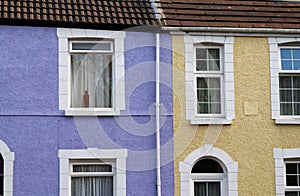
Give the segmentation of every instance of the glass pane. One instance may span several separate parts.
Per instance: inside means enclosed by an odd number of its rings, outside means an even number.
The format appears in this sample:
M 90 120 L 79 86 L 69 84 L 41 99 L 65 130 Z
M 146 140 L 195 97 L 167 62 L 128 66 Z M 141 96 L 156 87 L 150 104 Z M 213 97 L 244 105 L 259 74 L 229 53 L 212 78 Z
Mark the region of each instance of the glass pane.
M 208 90 L 198 90 L 197 92 L 198 102 L 208 102 Z
M 293 92 L 294 96 L 294 100 L 292 101 L 296 102 L 300 102 L 300 90 L 294 90 Z
M 112 172 L 112 166 L 110 165 L 73 165 L 73 172 Z
M 282 60 L 281 62 L 282 70 L 293 70 L 292 67 L 292 60 Z
M 71 196 L 113 196 L 113 177 L 111 176 L 103 176 L 101 177 L 72 177 L 71 180 Z
M 220 49 L 208 49 L 208 58 L 211 59 L 220 59 L 219 50 Z
M 300 196 L 298 195 L 300 192 L 294 191 L 286 191 L 285 194 L 285 196 Z
M 197 88 L 208 88 L 207 81 L 207 79 L 205 78 L 197 78 Z
M 220 61 L 218 60 L 209 60 L 209 71 L 219 71 L 220 69 Z
M 292 110 L 292 103 L 281 103 L 280 106 L 280 114 L 283 115 L 293 115 Z
M 212 102 L 221 102 L 220 90 L 209 90 L 209 101 Z
M 279 87 L 282 88 L 291 88 L 292 87 L 291 84 L 291 77 L 289 76 L 280 76 L 279 79 Z
M 292 90 L 280 90 L 280 102 L 291 102 L 292 100 Z
M 300 115 L 300 103 L 296 103 L 295 105 L 294 103 L 294 115 Z
M 221 114 L 221 105 L 218 103 L 211 103 L 210 106 L 210 113 L 213 114 Z
M 286 163 L 286 174 L 297 174 L 297 163 Z
M 294 70 L 300 70 L 300 60 L 295 60 L 293 61 L 294 65 Z
M 216 161 L 211 159 L 209 159 L 205 158 L 207 159 L 202 159 L 197 162 L 193 167 L 191 173 L 224 173 L 222 166 Z
M 206 191 L 207 193 L 206 187 L 206 183 L 204 182 L 194 182 L 194 196 L 206 196 Z
M 209 112 L 208 108 L 208 104 L 206 103 L 198 103 L 198 113 L 201 114 L 208 114 Z
M 220 182 L 208 182 L 208 196 L 220 196 L 221 193 L 220 188 Z
M 112 44 L 110 43 L 72 43 L 72 49 L 75 50 L 112 50 L 111 48 Z
M 292 58 L 291 55 L 291 49 L 281 49 L 281 59 L 291 59 Z
M 205 60 L 197 60 L 196 63 L 196 70 L 199 71 L 207 71 L 207 61 Z
M 297 179 L 297 175 L 286 175 L 286 185 L 289 186 L 298 186 Z
M 300 59 L 300 49 L 294 49 L 292 50 L 293 52 L 293 59 Z
M 293 87 L 296 88 L 300 88 L 300 77 L 298 76 L 294 76 L 292 77 L 293 79 Z
M 201 49 L 197 48 L 196 51 L 196 59 L 206 59 L 206 49 Z
M 220 78 L 209 78 L 209 88 L 212 89 L 210 88 L 215 88 L 219 89 L 220 87 Z
M 71 87 L 72 94 L 71 101 L 71 107 L 76 108 L 85 107 L 89 107 L 96 108 L 94 107 L 105 108 L 110 108 L 112 105 L 112 55 L 98 54 L 71 54 L 71 72 L 72 76 Z
M 300 192 L 299 191 L 286 191 L 285 194 L 285 196 L 300 196 L 298 195 Z

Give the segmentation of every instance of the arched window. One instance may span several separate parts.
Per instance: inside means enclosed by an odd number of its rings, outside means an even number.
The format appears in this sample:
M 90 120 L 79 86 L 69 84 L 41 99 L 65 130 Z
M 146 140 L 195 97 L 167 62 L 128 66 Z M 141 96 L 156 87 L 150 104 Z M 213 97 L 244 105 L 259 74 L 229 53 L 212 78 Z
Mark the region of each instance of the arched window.
M 4 160 L 1 153 L 0 154 L 0 195 L 3 195 L 4 193 Z
M 180 181 L 180 195 L 183 196 L 235 196 L 238 194 L 237 187 L 237 182 L 238 166 L 237 162 L 234 162 L 227 153 L 220 149 L 212 147 L 212 145 L 204 145 L 203 147 L 195 150 L 188 155 L 185 160 L 179 163 Z
M 194 196 L 223 196 L 225 195 L 221 193 L 223 193 L 227 191 L 222 191 L 226 186 L 226 173 L 225 173 L 223 168 L 217 161 L 210 158 L 205 157 L 205 158 L 199 160 L 193 167 L 191 171 L 191 178 L 193 182 L 193 187 Z

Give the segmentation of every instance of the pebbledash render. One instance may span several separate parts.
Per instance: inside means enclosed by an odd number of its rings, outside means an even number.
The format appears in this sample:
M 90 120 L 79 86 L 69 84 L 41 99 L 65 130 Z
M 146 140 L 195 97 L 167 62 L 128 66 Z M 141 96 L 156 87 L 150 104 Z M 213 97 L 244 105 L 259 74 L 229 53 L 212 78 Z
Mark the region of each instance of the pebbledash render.
M 0 139 L 0 151 L 4 160 L 4 196 L 15 195 L 54 195 L 67 196 L 83 190 L 90 194 L 90 190 L 81 183 L 95 183 L 102 187 L 91 194 L 131 195 L 147 195 L 151 196 L 156 194 L 156 147 L 155 124 L 155 49 L 155 34 L 130 31 L 90 30 L 86 29 L 37 27 L 1 26 L 0 36 L 2 56 L 0 60 L 1 68 L 1 90 L 0 122 L 1 126 Z M 160 51 L 161 55 L 161 105 L 162 109 L 161 116 L 163 120 L 161 124 L 161 154 L 162 194 L 172 196 L 174 188 L 173 175 L 173 134 L 171 65 L 172 61 L 171 42 L 171 35 L 161 35 Z M 97 81 L 112 91 L 104 97 L 101 93 L 95 96 L 98 91 L 92 83 L 98 80 L 88 81 L 88 87 L 84 85 L 88 77 L 92 78 L 98 68 L 84 67 L 84 62 L 95 60 L 103 67 L 101 73 L 111 66 L 110 83 L 106 84 L 102 81 Z M 78 111 L 72 109 L 74 96 L 73 92 L 81 88 L 75 86 L 82 84 L 83 92 L 79 99 L 83 99 L 84 91 L 88 91 L 90 107 L 77 106 Z M 99 109 L 92 109 L 93 104 L 102 104 L 98 101 L 105 98 L 110 100 L 111 107 L 105 105 Z M 78 63 L 81 71 L 74 72 L 74 63 Z M 102 47 L 111 47 L 109 52 L 102 52 Z M 82 50 L 89 49 L 89 51 L 76 52 L 76 47 Z M 79 62 L 72 58 L 82 58 Z M 109 61 L 103 60 L 106 55 Z M 63 97 L 64 93 L 72 93 Z M 91 69 L 87 73 L 85 69 Z M 93 48 L 88 48 L 92 44 Z

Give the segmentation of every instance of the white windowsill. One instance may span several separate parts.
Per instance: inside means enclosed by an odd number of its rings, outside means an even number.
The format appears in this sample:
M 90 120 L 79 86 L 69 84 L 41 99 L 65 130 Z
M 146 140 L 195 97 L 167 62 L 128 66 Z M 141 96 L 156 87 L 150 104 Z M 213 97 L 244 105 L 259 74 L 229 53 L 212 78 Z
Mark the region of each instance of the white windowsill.
M 276 120 L 275 118 L 275 123 L 278 124 L 300 124 L 300 118 L 277 118 Z
M 232 120 L 227 119 L 223 118 L 192 118 L 191 120 L 191 124 L 193 125 L 197 125 L 197 124 L 201 125 L 214 124 L 232 124 Z
M 68 116 L 111 116 L 120 115 L 120 111 L 118 110 L 109 109 L 93 108 L 73 108 L 65 110 L 65 115 Z

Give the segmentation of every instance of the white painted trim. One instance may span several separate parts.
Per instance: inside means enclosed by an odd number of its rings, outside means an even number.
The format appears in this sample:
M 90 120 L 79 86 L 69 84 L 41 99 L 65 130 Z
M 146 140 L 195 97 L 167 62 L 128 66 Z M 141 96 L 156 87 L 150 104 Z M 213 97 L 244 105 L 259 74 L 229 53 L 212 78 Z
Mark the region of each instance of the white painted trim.
M 3 158 L 4 162 L 4 196 L 13 196 L 13 178 L 14 158 L 15 160 L 14 152 L 11 152 L 7 145 L 1 140 L 0 141 L 0 152 Z
M 191 186 L 193 176 L 191 174 L 191 170 L 195 163 L 200 159 L 204 157 L 212 157 L 216 159 L 222 164 L 224 168 L 227 173 L 227 188 L 226 195 L 229 196 L 237 196 L 238 194 L 238 176 L 237 178 L 238 170 L 238 163 L 233 161 L 229 155 L 221 149 L 215 148 L 211 145 L 207 144 L 204 147 L 197 149 L 192 152 L 186 157 L 184 161 L 180 162 L 179 161 L 180 183 L 180 190 L 181 196 L 190 196 L 193 194 L 191 189 L 192 185 Z
M 84 160 L 91 159 L 115 159 L 116 168 L 115 172 L 116 178 L 116 188 L 115 192 L 116 192 L 118 196 L 126 196 L 126 165 L 127 149 L 107 149 L 87 148 L 89 149 L 71 150 L 59 150 L 58 154 L 60 161 L 60 186 L 59 188 L 60 192 L 59 196 L 66 196 L 71 195 L 70 184 L 69 185 L 70 173 L 70 160 L 75 159 L 80 159 Z
M 232 121 L 235 117 L 234 94 L 234 75 L 233 54 L 233 50 L 234 38 L 225 36 L 198 36 L 184 35 L 185 53 L 185 61 L 186 95 L 186 119 L 191 121 L 191 124 L 232 124 Z M 197 113 L 195 108 L 196 98 L 196 83 L 195 79 L 194 74 L 196 74 L 195 69 L 195 59 L 194 48 L 201 43 L 208 43 L 219 44 L 223 46 L 223 56 L 220 58 L 223 59 L 223 98 L 224 102 L 223 107 L 224 113 L 222 118 L 217 117 L 213 116 L 209 117 L 203 117 L 195 115 Z
M 300 158 L 300 148 L 285 149 L 279 148 L 274 148 L 273 151 L 273 156 L 275 164 L 275 174 L 276 192 L 276 196 L 284 196 L 285 194 L 285 164 L 284 159 L 295 158 Z
M 270 70 L 271 96 L 272 118 L 273 119 L 274 119 L 276 124 L 300 124 L 300 119 L 295 116 L 291 116 L 290 118 L 286 116 L 280 116 L 280 104 L 279 85 L 280 61 L 280 54 L 279 50 L 280 48 L 279 44 L 286 44 L 294 42 L 299 42 L 300 40 L 299 38 L 281 37 L 270 37 L 268 41 L 269 42 L 270 54 Z
M 125 80 L 124 76 L 125 72 L 124 51 L 124 41 L 126 34 L 122 31 L 91 30 L 85 29 L 58 28 L 57 29 L 57 33 L 59 45 L 59 110 L 66 110 L 65 115 L 74 116 L 90 116 L 113 115 L 119 115 L 121 110 L 125 110 Z M 113 107 L 111 111 L 103 110 L 99 108 L 92 109 L 90 108 L 84 111 L 75 109 L 76 108 L 70 108 L 70 91 L 71 87 L 70 80 L 70 75 L 71 71 L 70 66 L 69 43 L 69 39 L 73 38 L 82 38 L 83 40 L 86 38 L 93 38 L 114 39 L 114 81 L 113 96 L 114 98 L 113 103 Z

